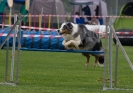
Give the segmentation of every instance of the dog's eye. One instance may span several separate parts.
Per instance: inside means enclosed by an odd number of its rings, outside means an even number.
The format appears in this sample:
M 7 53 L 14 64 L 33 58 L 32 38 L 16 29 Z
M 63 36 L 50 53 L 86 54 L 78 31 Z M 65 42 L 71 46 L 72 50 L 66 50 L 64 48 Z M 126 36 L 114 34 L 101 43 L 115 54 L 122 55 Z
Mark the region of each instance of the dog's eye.
M 67 28 L 66 24 L 63 28 L 63 30 L 66 30 Z

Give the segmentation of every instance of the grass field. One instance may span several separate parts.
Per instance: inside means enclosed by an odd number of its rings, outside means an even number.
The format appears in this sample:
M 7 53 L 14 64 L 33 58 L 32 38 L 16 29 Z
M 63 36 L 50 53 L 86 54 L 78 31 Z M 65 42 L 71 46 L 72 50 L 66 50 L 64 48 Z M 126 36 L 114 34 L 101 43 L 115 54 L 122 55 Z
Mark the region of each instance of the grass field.
M 103 67 L 99 67 L 99 66 L 95 68 L 93 66 L 94 62 L 94 57 L 91 57 L 91 59 L 88 70 L 85 67 L 85 63 L 86 59 L 79 53 L 69 53 L 45 52 L 25 51 L 21 51 L 20 66 L 19 79 L 19 83 L 17 86 L 1 85 L 0 86 L 0 93 L 133 93 L 133 90 L 132 91 L 120 90 L 107 90 L 103 91 L 102 89 L 103 85 L 102 81 L 98 81 L 99 77 L 103 77 Z M 117 87 L 120 88 L 133 88 L 133 72 L 130 68 L 121 51 L 119 49 L 119 57 L 118 76 Z M 6 51 L 4 50 L 0 50 L 0 82 L 4 82 L 5 63 L 5 59 Z M 126 46 L 124 47 L 131 61 L 133 61 L 133 47 Z M 114 64 L 115 61 L 115 47 L 113 47 L 113 64 Z M 11 58 L 9 56 L 9 62 L 11 62 Z M 9 73 L 8 79 L 10 80 L 10 75 Z M 11 56 L 11 50 L 9 55 Z M 113 66 L 113 70 L 114 69 L 114 65 Z

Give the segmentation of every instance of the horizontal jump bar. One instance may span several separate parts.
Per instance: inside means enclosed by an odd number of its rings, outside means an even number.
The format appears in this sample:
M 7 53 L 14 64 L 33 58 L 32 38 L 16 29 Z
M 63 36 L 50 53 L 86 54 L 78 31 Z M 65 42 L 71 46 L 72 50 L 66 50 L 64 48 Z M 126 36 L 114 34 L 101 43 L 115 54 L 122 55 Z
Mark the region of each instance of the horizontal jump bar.
M 54 52 L 66 52 L 79 53 L 85 53 L 98 54 L 103 54 L 105 52 L 101 51 L 89 51 L 85 50 L 87 51 L 83 50 L 75 50 L 69 49 L 71 50 L 66 50 L 52 49 L 43 49 L 29 48 L 22 48 L 19 50 L 30 51 L 41 51 Z

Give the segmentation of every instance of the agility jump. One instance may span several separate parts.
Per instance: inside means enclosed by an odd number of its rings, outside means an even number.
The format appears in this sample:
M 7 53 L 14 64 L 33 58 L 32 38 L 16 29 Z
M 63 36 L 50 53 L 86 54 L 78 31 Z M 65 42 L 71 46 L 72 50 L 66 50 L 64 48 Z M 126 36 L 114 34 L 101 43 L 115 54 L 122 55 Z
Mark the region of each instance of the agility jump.
M 112 83 L 113 79 L 112 81 L 112 68 L 111 70 L 112 66 L 112 52 L 111 54 L 112 50 L 112 42 L 111 44 L 112 40 L 112 34 L 114 34 L 114 36 L 117 41 L 118 47 L 119 45 L 122 50 L 131 68 L 133 71 L 133 66 L 124 49 L 120 43 L 118 37 L 117 37 L 111 24 L 107 21 L 107 23 L 109 24 L 106 24 L 106 31 L 105 35 L 106 34 L 105 36 L 109 36 L 110 37 L 104 40 L 106 41 L 105 44 L 106 42 L 105 49 L 106 50 L 107 50 L 107 46 L 108 48 L 107 44 L 107 40 L 109 39 L 109 57 L 110 55 L 109 64 L 110 71 L 109 69 L 110 75 L 109 73 L 110 77 L 110 87 L 108 88 L 106 87 L 106 83 L 105 78 L 106 80 L 106 76 L 105 72 L 106 74 L 106 68 L 107 70 L 106 66 L 106 62 L 108 62 L 108 60 L 106 60 L 105 59 L 104 74 L 104 83 L 103 90 L 111 89 L 117 89 L 116 86 L 116 82 L 117 82 L 115 79 L 115 87 L 113 88 Z M 28 48 L 26 49 L 22 48 L 22 50 L 26 50 L 29 51 L 27 50 L 34 51 L 43 51 L 58 52 L 67 52 L 82 53 L 82 52 L 89 53 L 100 53 L 98 54 L 103 53 L 106 55 L 105 58 L 106 59 L 106 57 L 108 54 L 106 54 L 106 51 L 104 52 L 100 52 L 88 51 L 83 51 L 71 50 L 73 51 L 67 50 L 55 50 L 49 49 L 51 50 L 43 49 L 45 50 L 37 49 L 28 49 Z M 9 36 L 10 36 L 11 33 L 15 27 L 20 21 L 17 21 L 11 30 L 8 34 L 7 36 L 1 45 L 0 48 L 1 49 L 4 44 Z M 108 27 L 109 27 L 111 28 L 110 33 L 108 33 Z M 18 77 L 15 83 L 15 86 L 18 82 Z M 116 66 L 116 74 L 117 72 L 117 64 Z M 19 62 L 19 55 L 18 57 L 18 64 Z M 18 49 L 19 52 L 20 48 L 20 46 Z M 21 25 L 20 27 L 19 25 L 19 31 L 20 29 Z M 107 17 L 107 20 L 108 20 L 109 17 Z M 8 83 L 6 82 L 5 82 L 6 84 Z M 117 73 L 116 76 L 117 78 Z M 20 34 L 20 31 L 19 32 Z M 19 34 L 18 35 L 19 37 Z

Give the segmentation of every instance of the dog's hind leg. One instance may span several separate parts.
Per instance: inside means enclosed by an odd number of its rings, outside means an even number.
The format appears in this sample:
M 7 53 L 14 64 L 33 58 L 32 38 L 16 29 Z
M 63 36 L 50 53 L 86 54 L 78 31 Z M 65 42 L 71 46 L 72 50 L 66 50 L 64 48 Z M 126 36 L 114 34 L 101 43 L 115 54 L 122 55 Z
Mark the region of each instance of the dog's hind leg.
M 86 59 L 86 64 L 85 65 L 87 69 L 89 65 L 90 54 L 83 53 L 81 54 L 85 56 L 87 60 Z
M 97 65 L 99 56 L 98 58 L 98 56 L 95 56 L 94 69 Z

